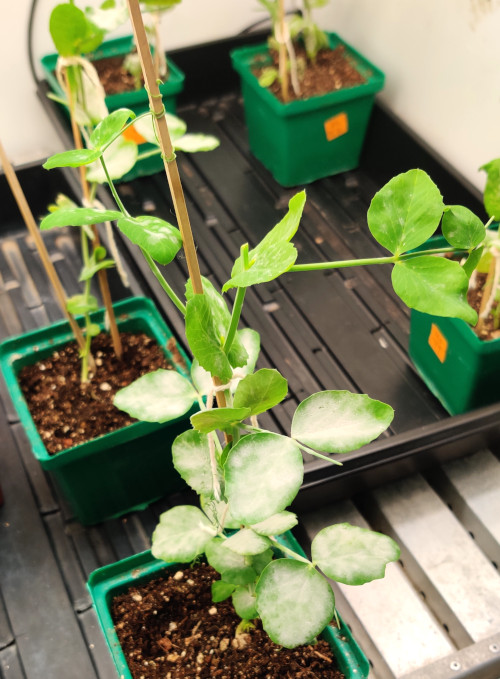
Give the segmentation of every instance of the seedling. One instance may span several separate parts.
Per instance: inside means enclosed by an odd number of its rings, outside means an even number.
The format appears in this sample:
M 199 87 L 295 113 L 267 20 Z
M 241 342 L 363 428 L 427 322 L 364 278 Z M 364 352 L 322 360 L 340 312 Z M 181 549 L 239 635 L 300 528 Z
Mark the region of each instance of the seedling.
M 359 585 L 384 576 L 386 565 L 399 558 L 399 546 L 388 536 L 344 523 L 323 528 L 313 540 L 311 561 L 283 546 L 275 538 L 297 524 L 297 516 L 288 509 L 299 491 L 304 477 L 302 451 L 340 465 L 331 455 L 351 452 L 375 439 L 391 425 L 393 408 L 364 394 L 329 389 L 309 396 L 297 407 L 288 436 L 261 428 L 258 417 L 285 399 L 289 386 L 284 376 L 274 369 L 256 369 L 261 339 L 253 329 L 239 327 L 246 289 L 276 279 L 281 275 L 363 265 L 391 265 L 394 290 L 408 306 L 437 315 L 454 316 L 473 323 L 478 317 L 465 300 L 469 277 L 485 235 L 466 208 L 447 212 L 454 225 L 449 247 L 415 252 L 438 228 L 446 208 L 438 188 L 423 170 L 412 170 L 394 178 L 375 195 L 368 212 L 368 226 L 374 238 L 391 253 L 387 257 L 306 264 L 296 263 L 298 254 L 292 240 L 298 228 L 306 200 L 305 190 L 291 198 L 287 213 L 253 249 L 244 243 L 221 293 L 200 273 L 165 118 L 156 99 L 151 65 L 143 47 L 141 22 L 136 0 L 128 0 L 162 148 L 180 228 L 148 216 L 130 217 L 110 181 L 118 210 L 107 212 L 105 218 L 116 219 L 118 228 L 140 247 L 151 267 L 171 262 L 183 243 L 190 275 L 183 300 L 178 297 L 158 270 L 158 279 L 185 319 L 185 334 L 194 357 L 190 380 L 163 369 L 143 377 L 117 394 L 114 404 L 142 421 L 167 422 L 183 403 L 186 413 L 196 398 L 201 410 L 190 418 L 193 429 L 178 436 L 171 449 L 176 470 L 200 497 L 200 506 L 178 506 L 163 513 L 153 536 L 153 555 L 168 562 L 190 562 L 203 555 L 222 577 L 213 586 L 214 602 L 230 597 L 245 629 L 258 616 L 272 640 L 288 648 L 312 641 L 335 615 L 335 599 L 326 577 L 345 584 Z M 76 166 L 98 160 L 106 173 L 105 149 L 118 137 L 131 114 L 117 111 L 96 127 L 94 148 L 55 155 L 45 167 Z M 66 223 L 103 220 L 102 212 L 68 209 Z M 459 252 L 467 257 L 464 265 L 438 256 L 444 252 Z M 231 311 L 223 294 L 235 290 Z M 284 552 L 287 558 L 274 558 L 274 547 Z

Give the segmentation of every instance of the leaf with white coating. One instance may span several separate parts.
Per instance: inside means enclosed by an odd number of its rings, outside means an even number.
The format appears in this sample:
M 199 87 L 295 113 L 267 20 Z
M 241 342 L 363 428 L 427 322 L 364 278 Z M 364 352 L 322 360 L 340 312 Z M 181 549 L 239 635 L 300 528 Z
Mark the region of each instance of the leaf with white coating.
M 232 603 L 237 614 L 244 620 L 250 620 L 258 617 L 256 606 L 256 598 L 254 586 L 251 584 L 246 586 L 240 586 L 232 593 Z
M 251 526 L 252 530 L 262 536 L 280 535 L 287 531 L 292 529 L 298 522 L 297 516 L 293 512 L 283 511 L 274 515 L 263 521 Z
M 324 577 L 310 565 L 290 559 L 279 559 L 271 562 L 262 573 L 256 587 L 257 609 L 262 620 L 263 628 L 274 642 L 287 648 L 293 648 L 299 645 L 308 643 L 318 636 L 333 618 L 335 606 L 335 599 L 330 586 Z
M 151 373 L 146 374 L 116 393 L 113 403 L 118 408 L 126 412 L 136 419 L 149 422 L 166 422 L 182 416 L 189 411 L 196 399 L 196 392 L 188 380 L 175 371 L 160 369 Z
M 346 453 L 357 449 L 373 440 L 386 430 L 393 418 L 394 412 L 391 407 L 364 394 L 356 394 L 346 391 L 336 391 L 330 390 L 316 393 L 307 398 L 298 406 L 292 421 L 291 433 L 293 438 L 310 447 L 327 453 Z
M 265 551 L 272 545 L 268 538 L 259 535 L 249 528 L 243 528 L 226 540 L 225 546 L 238 554 L 245 556 L 251 556 L 259 554 Z
M 220 573 L 225 582 L 236 585 L 243 585 L 255 581 L 257 575 L 256 571 L 252 568 L 247 557 L 237 554 L 225 546 L 226 540 L 221 538 L 215 538 L 206 544 L 205 548 L 205 552 L 208 563 L 218 572 Z
M 208 436 L 195 430 L 188 430 L 177 436 L 172 445 L 172 455 L 173 463 L 175 468 L 186 483 L 199 494 L 203 494 L 210 495 L 213 491 L 213 479 L 210 467 L 210 453 Z
M 200 134 L 187 134 L 173 141 L 175 150 L 178 151 L 193 153 L 198 152 L 205 152 L 215 150 L 220 144 L 220 140 L 216 137 L 212 135 L 207 135 L 199 133 Z
M 289 438 L 271 433 L 259 433 L 243 437 L 231 450 L 225 465 L 226 495 L 229 501 L 234 518 L 245 524 L 255 524 L 283 510 L 292 502 L 299 490 L 303 479 L 303 462 L 299 446 Z
M 387 563 L 398 560 L 400 551 L 396 542 L 389 537 L 377 532 L 344 523 L 326 527 L 317 534 L 312 543 L 311 550 L 313 562 L 329 577 L 338 582 L 350 585 L 359 585 L 384 577 Z
M 216 533 L 216 529 L 199 508 L 189 505 L 179 505 L 163 513 L 160 517 L 160 521 L 155 530 L 152 537 L 152 553 L 154 557 L 168 562 L 189 562 L 204 552 L 206 544 L 211 540 Z
M 127 140 L 121 135 L 103 152 L 103 158 L 109 175 L 112 180 L 120 179 L 122 177 L 133 168 L 137 160 L 138 154 L 137 144 L 133 141 Z M 89 182 L 104 184 L 108 182 L 108 179 L 100 161 L 100 160 L 88 166 L 87 177 Z

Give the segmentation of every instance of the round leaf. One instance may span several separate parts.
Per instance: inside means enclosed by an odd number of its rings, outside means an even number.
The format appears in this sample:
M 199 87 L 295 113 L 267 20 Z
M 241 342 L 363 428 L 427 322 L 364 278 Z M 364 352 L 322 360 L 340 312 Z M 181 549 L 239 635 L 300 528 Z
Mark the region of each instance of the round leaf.
M 167 222 L 159 218 L 151 216 L 140 216 L 135 218 L 129 217 L 122 217 L 117 221 L 117 225 L 122 232 L 132 242 L 140 247 L 147 252 L 154 260 L 163 265 L 169 264 L 182 247 L 182 239 L 179 230 L 175 227 Z
M 256 415 L 266 411 L 278 404 L 285 398 L 288 390 L 288 385 L 287 381 L 277 370 L 267 369 L 262 369 L 251 375 L 248 375 L 240 381 L 236 390 L 233 403 L 234 408 L 245 407 L 250 409 L 250 415 Z
M 187 484 L 199 494 L 203 494 L 210 495 L 213 491 L 213 481 L 210 469 L 210 457 L 208 437 L 195 430 L 189 430 L 180 434 L 174 441 L 172 445 L 172 455 L 174 467 Z
M 221 580 L 219 580 L 212 583 L 211 589 L 212 595 L 212 601 L 215 603 L 223 601 L 229 597 L 234 591 L 236 587 L 234 584 L 230 584 Z
M 245 524 L 255 524 L 283 510 L 292 502 L 299 490 L 303 479 L 303 463 L 301 453 L 297 444 L 289 438 L 270 433 L 260 433 L 246 436 L 232 448 L 225 465 L 226 495 L 229 501 L 233 517 Z
M 299 645 L 308 643 L 318 636 L 333 618 L 335 606 L 335 599 L 329 583 L 311 565 L 289 559 L 279 559 L 271 562 L 262 573 L 256 587 L 257 609 L 262 620 L 263 628 L 274 642 L 287 648 L 293 648 Z
M 486 229 L 482 222 L 472 211 L 465 207 L 458 205 L 456 206 L 447 206 L 443 215 L 442 224 L 442 231 L 444 236 L 450 245 L 457 248 L 469 250 L 476 247 L 484 241 Z
M 98 47 L 104 38 L 104 33 L 97 26 L 87 19 L 84 12 L 71 3 L 63 3 L 55 6 L 51 13 L 49 21 L 49 30 L 57 51 L 62 56 L 71 56 L 92 51 Z
M 240 530 L 226 540 L 225 546 L 238 554 L 245 556 L 257 555 L 265 551 L 271 546 L 271 542 L 265 537 L 259 535 L 249 528 L 245 528 Z
M 204 552 L 206 544 L 212 539 L 217 531 L 200 509 L 194 506 L 184 506 L 180 505 L 172 508 L 160 516 L 160 521 L 155 530 L 152 537 L 152 555 L 167 562 L 190 562 L 200 554 Z
M 473 326 L 477 321 L 477 313 L 467 304 L 468 277 L 458 262 L 440 257 L 428 256 L 421 256 L 402 262 L 395 263 L 392 274 L 392 283 L 395 291 L 407 306 L 422 312 L 439 316 L 460 318 Z
M 196 393 L 190 382 L 175 371 L 161 369 L 144 375 L 128 386 L 118 391 L 114 398 L 114 405 L 138 420 L 150 422 L 166 422 L 178 418 L 190 410 L 196 397 Z
M 344 523 L 326 527 L 317 534 L 312 543 L 311 551 L 313 560 L 326 575 L 336 581 L 350 585 L 360 585 L 385 576 L 385 568 L 388 563 L 399 559 L 400 553 L 398 545 L 389 537 L 373 531 Z
M 79 315 L 93 312 L 98 310 L 99 306 L 97 299 L 92 295 L 77 294 L 67 299 L 66 305 L 68 312 L 74 315 Z
M 256 606 L 256 597 L 253 585 L 239 586 L 232 594 L 232 603 L 237 614 L 244 620 L 250 620 L 258 617 Z
M 206 557 L 208 562 L 215 570 L 221 574 L 225 582 L 236 585 L 243 585 L 255 581 L 257 574 L 255 570 L 250 566 L 246 557 L 237 554 L 225 546 L 226 540 L 219 538 L 215 538 L 206 544 L 205 551 Z
M 441 195 L 436 185 L 424 171 L 418 169 L 409 171 L 392 178 L 374 197 L 367 213 L 368 225 L 371 233 L 378 242 L 394 254 L 400 254 L 416 248 L 424 243 L 436 230 L 440 222 L 444 207 Z
M 199 152 L 205 152 L 214 150 L 220 145 L 220 141 L 217 137 L 210 135 L 206 135 L 199 133 L 201 134 L 186 134 L 177 139 L 173 142 L 175 150 L 192 153 Z
M 299 405 L 293 417 L 291 432 L 293 438 L 315 449 L 330 453 L 346 453 L 357 449 L 373 440 L 386 430 L 393 418 L 394 412 L 391 407 L 364 394 L 356 394 L 346 391 L 323 391 L 310 396 Z
M 500 220 L 500 157 L 482 166 L 480 169 L 486 171 L 487 175 L 487 179 L 483 196 L 485 208 L 489 217 L 494 217 L 495 220 Z
M 296 514 L 288 511 L 283 511 L 274 515 L 263 521 L 251 526 L 252 530 L 259 534 L 264 536 L 279 535 L 293 528 L 298 522 Z

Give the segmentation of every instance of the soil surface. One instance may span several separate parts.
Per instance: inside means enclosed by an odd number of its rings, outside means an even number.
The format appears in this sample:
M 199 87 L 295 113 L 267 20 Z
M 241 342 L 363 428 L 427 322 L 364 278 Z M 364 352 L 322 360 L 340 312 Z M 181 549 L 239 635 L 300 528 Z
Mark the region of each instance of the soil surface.
M 136 90 L 135 79 L 132 74 L 123 67 L 124 56 L 118 56 L 116 57 L 109 57 L 97 60 L 92 62 L 97 72 L 102 85 L 103 85 L 106 95 L 118 94 Z M 141 81 L 143 82 L 142 76 Z
M 290 101 L 309 98 L 313 96 L 323 95 L 330 92 L 355 86 L 366 82 L 365 78 L 359 73 L 354 64 L 347 54 L 344 46 L 340 45 L 334 49 L 324 49 L 320 50 L 314 62 L 308 61 L 303 48 L 296 48 L 297 59 L 307 64 L 304 72 L 299 79 L 301 90 L 299 95 L 295 94 L 289 77 L 289 87 Z M 282 102 L 281 86 L 277 79 L 268 89 Z M 274 65 L 278 70 L 278 52 L 272 52 Z M 254 73 L 259 78 L 263 68 L 254 68 Z
M 134 679 L 345 679 L 345 675 L 338 670 L 335 659 L 327 642 L 320 639 L 316 644 L 289 650 L 275 645 L 258 626 L 239 636 L 235 636 L 236 626 L 242 621 L 232 610 L 231 599 L 213 604 L 211 596 L 211 583 L 220 577 L 211 567 L 201 564 L 191 568 L 187 568 L 168 577 L 153 580 L 144 585 L 133 587 L 113 600 L 112 613 L 120 643 Z
M 475 272 L 476 284 L 474 288 L 470 288 L 468 292 L 468 303 L 479 313 L 480 306 L 483 295 L 483 289 L 488 275 Z M 487 340 L 498 339 L 500 336 L 500 329 L 495 328 L 493 315 L 491 313 L 482 323 L 474 328 L 474 330 L 480 339 Z M 498 307 L 498 302 L 494 302 L 492 309 L 494 310 Z
M 96 365 L 96 371 L 88 383 L 82 385 L 80 377 L 80 359 L 76 342 L 72 342 L 50 356 L 32 365 L 23 367 L 18 376 L 18 380 L 39 433 L 49 453 L 53 454 L 130 424 L 136 420 L 116 408 L 112 402 L 115 393 L 141 376 L 160 368 L 173 369 L 155 340 L 145 334 L 120 333 L 123 347 L 123 356 L 121 360 L 117 359 L 110 336 L 105 332 L 92 339 L 92 352 Z

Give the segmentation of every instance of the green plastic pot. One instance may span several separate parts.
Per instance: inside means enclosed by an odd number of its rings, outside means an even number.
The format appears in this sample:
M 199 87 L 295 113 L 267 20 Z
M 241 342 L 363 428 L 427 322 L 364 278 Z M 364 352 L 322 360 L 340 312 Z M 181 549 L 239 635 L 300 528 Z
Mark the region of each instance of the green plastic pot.
M 106 96 L 105 102 L 110 113 L 120 108 L 128 108 L 132 110 L 138 115 L 149 110 L 149 104 L 148 95 L 145 88 L 134 91 Z M 169 113 L 176 114 L 176 97 L 183 90 L 185 77 L 182 71 L 170 59 L 168 60 L 169 72 L 168 80 L 160 85 L 160 90 L 165 108 Z M 124 57 L 134 49 L 134 41 L 131 35 L 104 42 L 95 52 L 85 55 L 89 60 L 96 61 L 103 58 L 120 56 Z M 159 153 L 138 161 L 132 170 L 121 178 L 119 182 L 128 181 L 141 176 L 147 176 L 163 170 L 163 162 Z M 55 76 L 55 70 L 58 58 L 57 52 L 42 57 L 41 64 L 46 78 L 54 93 L 61 97 L 65 96 Z M 139 153 L 142 154 L 156 149 L 155 145 L 145 142 L 139 144 Z
M 189 416 L 196 410 L 195 405 L 188 414 L 171 422 L 162 424 L 138 421 L 128 426 L 52 455 L 48 453 L 39 435 L 17 380 L 17 375 L 24 366 L 35 363 L 73 340 L 73 336 L 68 322 L 62 321 L 53 325 L 5 340 L 0 346 L 0 367 L 15 408 L 29 440 L 33 453 L 43 468 L 52 474 L 80 522 L 87 525 L 118 517 L 131 511 L 143 509 L 157 499 L 186 487 L 184 483 L 173 467 L 170 448 L 175 437 L 190 427 Z M 153 303 L 146 298 L 131 298 L 114 304 L 119 330 L 130 332 L 144 332 L 156 340 L 168 358 L 173 358 L 166 345 L 173 336 Z M 189 361 L 179 345 L 178 348 L 186 365 L 175 365 L 176 370 L 184 376 L 189 376 Z M 92 321 L 104 328 L 104 309 L 91 314 Z
M 500 339 L 485 341 L 480 339 L 464 320 L 435 316 L 412 310 L 410 323 L 409 354 L 417 371 L 427 386 L 451 415 L 456 415 L 498 402 L 500 398 L 499 384 L 500 376 Z M 429 240 L 420 249 L 436 248 L 449 245 L 443 237 L 439 236 Z M 498 224 L 491 228 L 498 229 Z
M 382 89 L 384 82 L 384 74 L 334 33 L 329 33 L 329 39 L 332 50 L 339 45 L 344 45 L 349 58 L 367 81 L 363 84 L 307 99 L 283 104 L 266 88 L 260 86 L 252 70 L 256 61 L 265 62 L 271 59 L 266 44 L 236 49 L 231 54 L 233 66 L 241 78 L 245 115 L 251 151 L 283 187 L 309 183 L 317 179 L 353 169 L 357 167 L 376 93 Z
M 120 679 L 133 679 L 115 631 L 111 613 L 112 600 L 130 587 L 146 582 L 167 572 L 177 570 L 184 565 L 172 563 L 168 564 L 153 557 L 149 550 L 110 565 L 99 568 L 91 574 L 87 584 L 101 628 L 105 637 Z M 339 629 L 328 626 L 321 635 L 328 641 L 337 659 L 340 669 L 348 679 L 367 679 L 369 671 L 369 663 L 348 628 L 340 618 L 341 627 Z M 304 556 L 304 552 L 291 533 L 287 533 L 277 538 L 282 544 Z

